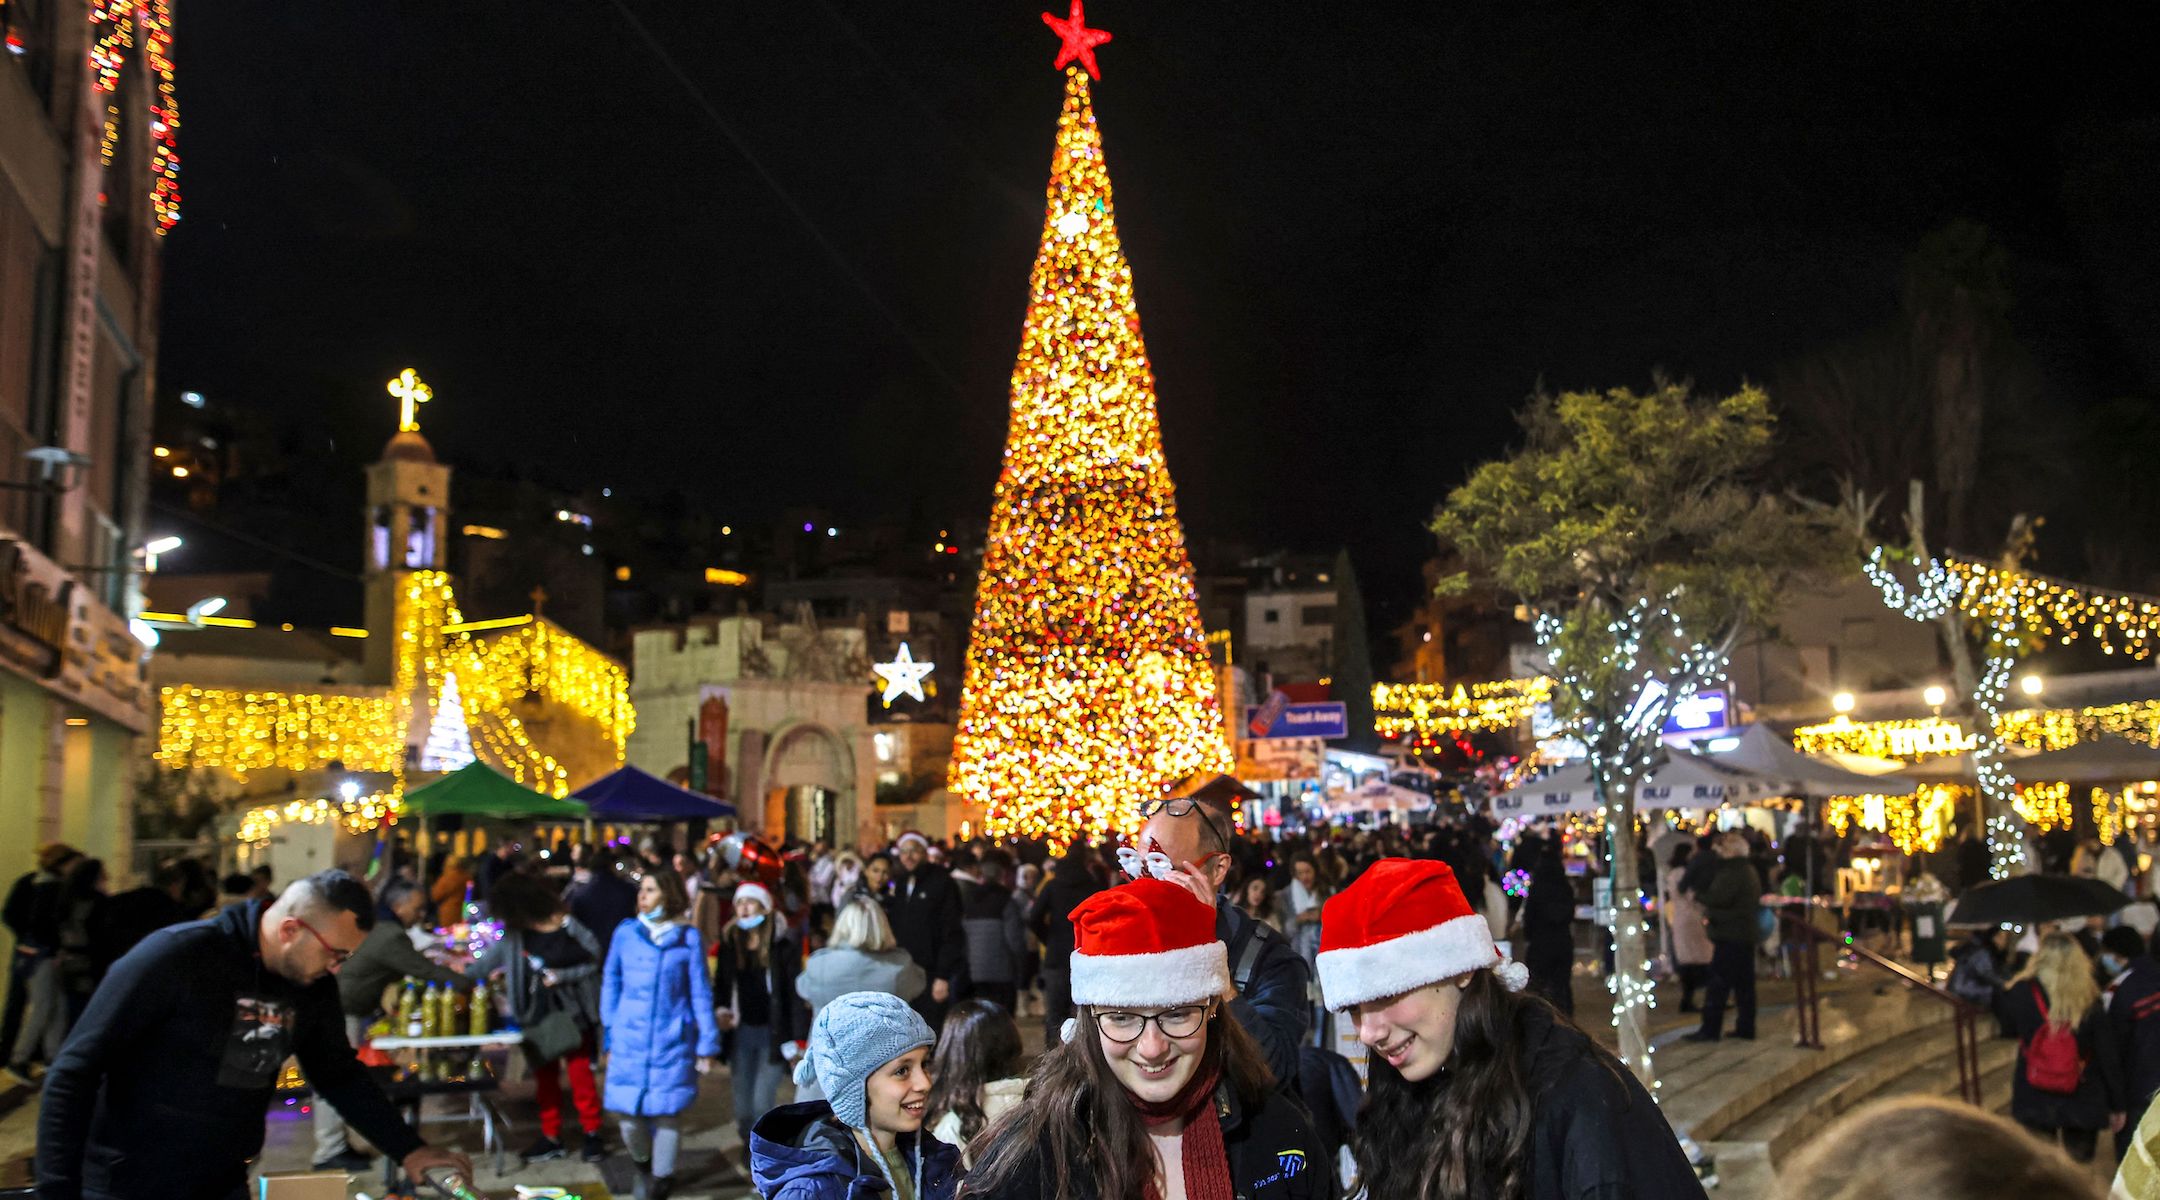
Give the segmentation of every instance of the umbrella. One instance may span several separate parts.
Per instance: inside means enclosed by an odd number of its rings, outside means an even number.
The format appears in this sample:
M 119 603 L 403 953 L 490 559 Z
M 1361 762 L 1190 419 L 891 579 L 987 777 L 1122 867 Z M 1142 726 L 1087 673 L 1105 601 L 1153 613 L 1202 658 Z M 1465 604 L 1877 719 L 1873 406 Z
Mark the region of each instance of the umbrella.
M 2010 773 L 2019 783 L 2056 782 L 2080 785 L 2116 784 L 2160 779 L 2160 749 L 2115 737 L 2103 737 L 2057 750 L 2041 753 L 2007 764 Z
M 577 798 L 589 805 L 592 818 L 626 821 L 660 821 L 712 819 L 737 815 L 735 807 L 660 779 L 633 766 L 625 766 L 576 792 Z
M 1564 768 L 1546 777 L 1534 780 L 1491 797 L 1490 804 L 1494 816 L 1503 820 L 1518 816 L 1596 810 L 1599 806 L 1587 763 L 1581 763 Z
M 1654 769 L 1639 790 L 1640 799 L 1652 802 L 1651 807 L 1695 807 L 1720 803 L 1782 794 L 1779 781 L 1765 778 L 1750 770 L 1725 764 L 1705 756 L 1669 749 L 1665 763 Z
M 1738 735 L 1736 747 L 1708 755 L 1718 765 L 1742 769 L 1773 780 L 1782 794 L 1815 798 L 1877 794 L 1902 795 L 1911 793 L 1916 786 L 1909 779 L 1879 778 L 1880 773 L 1865 773 L 1803 754 L 1764 723 L 1757 722 Z
M 2130 898 L 2118 889 L 2094 878 L 2033 874 L 1977 885 L 1959 897 L 1945 923 L 1962 926 L 2029 925 L 2112 913 L 2128 904 Z
M 587 806 L 575 800 L 550 797 L 511 780 L 479 760 L 405 795 L 403 811 L 423 817 L 453 814 L 504 819 L 537 818 L 583 819 L 587 814 Z

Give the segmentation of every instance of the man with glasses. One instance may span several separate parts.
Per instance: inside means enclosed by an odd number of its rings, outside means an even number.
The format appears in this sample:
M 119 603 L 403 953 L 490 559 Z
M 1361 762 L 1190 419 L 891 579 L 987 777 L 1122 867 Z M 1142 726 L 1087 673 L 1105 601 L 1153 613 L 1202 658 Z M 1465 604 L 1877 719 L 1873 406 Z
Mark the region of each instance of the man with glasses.
M 168 927 L 149 936 L 110 968 L 45 1079 L 34 1168 L 41 1200 L 126 1200 L 154 1196 L 185 1200 L 237 1200 L 247 1194 L 248 1163 L 260 1152 L 276 1080 L 288 1054 L 295 1054 L 318 1096 L 415 1178 L 437 1165 L 472 1171 L 464 1156 L 426 1146 L 357 1061 L 344 1030 L 335 975 L 373 924 L 373 900 L 365 886 L 344 871 L 328 870 L 295 882 L 278 897 L 235 904 L 210 920 Z
M 1230 805 L 1253 794 L 1229 776 L 1187 779 L 1165 799 L 1145 802 L 1139 808 L 1147 821 L 1135 845 L 1142 851 L 1158 846 L 1175 867 L 1168 877 L 1216 909 L 1216 936 L 1226 946 L 1237 997 L 1229 1003 L 1231 1013 L 1260 1044 L 1279 1083 L 1294 1089 L 1299 1078 L 1300 1051 L 1312 1030 L 1307 965 L 1282 935 L 1238 910 L 1224 890 L 1232 883 L 1235 827 Z

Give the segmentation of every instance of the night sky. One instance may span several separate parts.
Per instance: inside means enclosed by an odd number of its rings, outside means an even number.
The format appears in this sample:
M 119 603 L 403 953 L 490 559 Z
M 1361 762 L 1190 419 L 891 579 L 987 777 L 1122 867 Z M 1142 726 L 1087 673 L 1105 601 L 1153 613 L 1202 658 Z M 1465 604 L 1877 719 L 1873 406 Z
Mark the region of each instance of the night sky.
M 1958 217 L 1985 222 L 2015 255 L 2016 326 L 2067 403 L 2160 391 L 2160 263 L 2153 232 L 2160 141 L 2143 4 L 1464 3 L 1426 6 L 1097 0 L 1088 20 L 1113 32 L 1096 97 L 1183 513 L 1193 536 L 1356 553 L 1367 590 L 1391 607 L 1414 586 L 1431 505 L 1512 434 L 1511 409 L 1535 387 L 1646 385 L 1654 369 L 1721 389 L 1884 320 L 1896 307 L 1900 265 L 1924 233 Z M 199 389 L 219 404 L 272 408 L 369 459 L 395 420 L 381 381 L 410 363 L 437 389 L 423 424 L 449 461 L 529 467 L 568 485 L 687 489 L 732 521 L 818 504 L 849 520 L 914 511 L 959 522 L 987 516 L 1061 88 L 1039 3 L 784 3 L 191 0 L 178 8 L 186 220 L 168 240 L 160 394 Z

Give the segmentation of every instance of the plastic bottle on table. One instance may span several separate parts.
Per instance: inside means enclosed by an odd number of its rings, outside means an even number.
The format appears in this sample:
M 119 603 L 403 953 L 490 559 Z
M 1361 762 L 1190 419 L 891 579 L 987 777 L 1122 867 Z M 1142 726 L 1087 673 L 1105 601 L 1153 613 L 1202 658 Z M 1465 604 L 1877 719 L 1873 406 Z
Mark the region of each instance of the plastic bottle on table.
M 417 980 L 408 978 L 400 997 L 397 1026 L 407 1038 L 423 1036 L 420 987 Z
M 470 1034 L 475 1035 L 487 1035 L 491 1030 L 492 1000 L 488 984 L 484 980 L 474 983 L 469 1002 Z

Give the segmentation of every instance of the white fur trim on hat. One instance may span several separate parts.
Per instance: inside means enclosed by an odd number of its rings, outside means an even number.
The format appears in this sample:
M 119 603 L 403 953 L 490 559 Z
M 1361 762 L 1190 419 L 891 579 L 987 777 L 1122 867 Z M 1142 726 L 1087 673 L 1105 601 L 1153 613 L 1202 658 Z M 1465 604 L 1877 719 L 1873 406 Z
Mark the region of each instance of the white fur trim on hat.
M 764 905 L 768 913 L 774 912 L 776 907 L 772 892 L 762 884 L 752 881 L 746 881 L 739 884 L 733 895 L 733 900 L 738 901 L 746 898 L 756 900 Z
M 1474 912 L 1423 930 L 1369 945 L 1319 952 L 1316 961 L 1325 1005 L 1333 1012 L 1358 1004 L 1400 994 L 1481 968 L 1494 968 L 1503 961 L 1493 941 L 1486 917 Z
M 1172 1006 L 1234 996 L 1225 946 L 1218 940 L 1159 952 L 1124 955 L 1089 955 L 1075 952 L 1070 959 L 1072 1001 L 1090 1006 L 1127 1005 L 1142 1007 Z
M 922 834 L 913 830 L 902 833 L 895 841 L 894 845 L 895 849 L 912 842 L 926 852 L 930 847 L 929 840 Z

